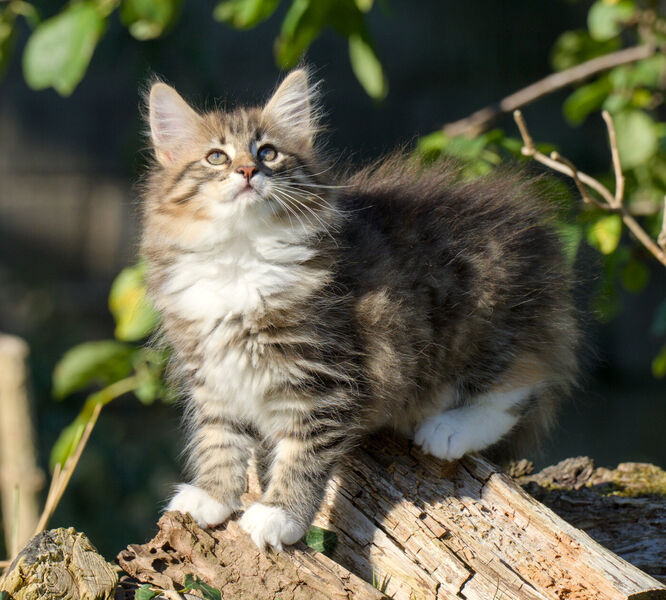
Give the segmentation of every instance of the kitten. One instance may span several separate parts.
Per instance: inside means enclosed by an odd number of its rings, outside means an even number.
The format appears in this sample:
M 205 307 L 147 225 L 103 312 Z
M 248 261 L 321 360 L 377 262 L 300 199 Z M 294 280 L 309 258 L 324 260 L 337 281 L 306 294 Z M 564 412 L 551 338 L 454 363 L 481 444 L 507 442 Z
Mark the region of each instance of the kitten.
M 575 380 L 577 332 L 569 289 L 570 281 L 557 237 L 547 224 L 548 214 L 527 182 L 511 174 L 464 182 L 455 169 L 439 163 L 425 168 L 406 156 L 395 155 L 349 176 L 335 178 L 314 142 L 319 129 L 316 92 L 303 69 L 290 73 L 264 107 L 197 113 L 170 86 L 156 82 L 149 94 L 149 122 L 156 160 L 145 186 L 143 252 L 147 260 L 149 291 L 162 316 L 164 334 L 187 392 L 191 484 L 180 485 L 168 508 L 190 513 L 203 527 L 219 524 L 240 508 L 248 463 L 253 453 L 264 495 L 243 514 L 240 524 L 258 546 L 281 548 L 300 539 L 313 518 L 334 467 L 366 432 L 388 426 L 403 432 L 429 453 L 445 460 L 504 444 L 519 435 L 533 436 L 550 426 L 557 403 Z

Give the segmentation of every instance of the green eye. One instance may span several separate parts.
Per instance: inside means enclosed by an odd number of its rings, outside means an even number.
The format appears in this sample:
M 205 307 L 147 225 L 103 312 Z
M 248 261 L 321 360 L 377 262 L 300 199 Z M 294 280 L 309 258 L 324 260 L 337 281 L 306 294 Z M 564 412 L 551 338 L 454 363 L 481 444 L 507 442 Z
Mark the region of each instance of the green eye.
M 262 161 L 270 161 L 274 160 L 277 156 L 277 150 L 271 145 L 264 145 L 258 150 L 257 154 L 258 158 Z
M 208 153 L 206 158 L 207 162 L 213 165 L 221 165 L 226 163 L 229 159 L 228 155 L 224 152 L 220 150 L 214 150 Z

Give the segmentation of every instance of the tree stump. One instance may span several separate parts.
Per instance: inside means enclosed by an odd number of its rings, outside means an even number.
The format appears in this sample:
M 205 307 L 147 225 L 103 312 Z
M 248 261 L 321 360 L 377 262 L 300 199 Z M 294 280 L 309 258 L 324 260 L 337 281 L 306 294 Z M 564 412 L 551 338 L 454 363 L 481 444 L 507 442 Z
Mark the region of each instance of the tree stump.
M 118 579 L 115 567 L 106 562 L 97 552 L 84 534 L 78 533 L 72 528 L 67 529 L 62 528 L 43 532 L 33 537 L 15 559 L 5 575 L 0 581 L 0 592 L 5 592 L 14 600 L 113 600 Z

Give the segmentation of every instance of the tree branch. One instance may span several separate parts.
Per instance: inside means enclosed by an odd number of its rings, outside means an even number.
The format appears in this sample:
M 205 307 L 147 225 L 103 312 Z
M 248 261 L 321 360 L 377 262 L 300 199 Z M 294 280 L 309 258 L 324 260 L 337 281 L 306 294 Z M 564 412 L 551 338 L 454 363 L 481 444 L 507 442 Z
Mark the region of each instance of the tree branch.
M 615 135 L 615 131 L 611 115 L 606 110 L 602 113 L 608 129 L 609 140 L 616 183 L 615 195 L 596 179 L 578 170 L 571 162 L 564 159 L 555 152 L 549 157 L 538 151 L 534 145 L 521 112 L 517 109 L 514 113 L 515 121 L 520 131 L 523 142 L 522 154 L 528 156 L 550 168 L 571 177 L 576 184 L 585 202 L 592 202 L 598 207 L 608 212 L 619 214 L 627 227 L 644 247 L 660 262 L 666 267 L 666 217 L 659 239 L 659 245 L 655 243 L 624 206 L 624 182 Z M 589 195 L 585 189 L 585 185 L 599 194 L 603 200 L 601 201 Z
M 601 72 L 614 67 L 647 58 L 662 50 L 660 46 L 646 44 L 632 47 L 598 57 L 557 73 L 552 74 L 508 96 L 496 103 L 479 110 L 469 116 L 444 126 L 443 131 L 447 136 L 466 135 L 473 137 L 488 129 L 496 120 L 505 115 L 540 98 L 572 84 L 581 81 Z

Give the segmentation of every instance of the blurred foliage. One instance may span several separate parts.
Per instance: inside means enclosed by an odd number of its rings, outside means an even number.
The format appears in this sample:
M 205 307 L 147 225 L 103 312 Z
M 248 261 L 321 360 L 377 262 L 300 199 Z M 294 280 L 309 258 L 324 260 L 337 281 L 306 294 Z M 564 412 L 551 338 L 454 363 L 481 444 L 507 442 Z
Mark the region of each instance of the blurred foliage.
M 140 263 L 123 269 L 112 285 L 109 301 L 110 309 L 116 321 L 115 340 L 90 341 L 78 345 L 66 352 L 54 369 L 52 387 L 54 397 L 59 401 L 74 393 L 94 387 L 103 386 L 100 390 L 89 395 L 81 411 L 73 423 L 63 430 L 52 450 L 50 462 L 51 468 L 64 463 L 74 450 L 97 405 L 103 405 L 125 394 L 132 393 L 144 404 L 151 404 L 159 399 L 169 403 L 175 399 L 174 393 L 165 382 L 165 370 L 168 360 L 168 351 L 144 345 L 144 341 L 156 328 L 158 321 L 157 314 L 146 297 L 145 264 Z
M 101 40 L 110 20 L 117 15 L 132 37 L 140 41 L 148 41 L 168 34 L 178 23 L 184 4 L 183 0 L 73 0 L 63 5 L 57 13 L 41 20 L 33 3 L 27 0 L 8 0 L 0 12 L 0 76 L 4 73 L 14 51 L 18 16 L 23 17 L 33 30 L 23 50 L 22 63 L 25 80 L 32 89 L 39 90 L 51 87 L 64 97 L 71 94 L 84 76 L 97 45 Z M 291 68 L 297 64 L 312 42 L 328 27 L 347 40 L 349 59 L 354 73 L 368 95 L 377 100 L 384 99 L 388 90 L 387 79 L 375 51 L 365 17 L 373 6 L 373 0 L 292 0 L 284 16 L 279 36 L 274 43 L 275 62 L 282 68 Z M 213 18 L 235 29 L 244 30 L 255 27 L 272 16 L 280 4 L 280 0 L 223 0 L 214 7 Z
M 563 103 L 563 116 L 573 126 L 581 125 L 592 113 L 597 118 L 600 110 L 610 111 L 614 121 L 621 164 L 626 178 L 625 205 L 634 216 L 639 217 L 644 228 L 653 239 L 657 238 L 661 227 L 666 186 L 666 117 L 664 109 L 664 95 L 666 91 L 666 56 L 659 52 L 643 60 L 609 69 L 577 86 Z M 621 217 L 590 205 L 581 205 L 578 195 L 568 193 L 568 210 L 559 210 L 562 221 L 558 226 L 572 262 L 583 239 L 601 255 L 603 266 L 597 293 L 593 301 L 593 311 L 600 320 L 607 321 L 616 316 L 621 309 L 620 292 L 640 293 L 650 281 L 650 265 L 657 265 L 648 251 L 626 233 Z M 562 32 L 551 51 L 551 63 L 555 71 L 567 69 L 589 60 L 632 46 L 643 44 L 657 46 L 666 43 L 666 17 L 655 12 L 656 2 L 632 0 L 596 0 L 589 9 L 586 29 Z M 507 157 L 521 160 L 521 140 L 496 129 L 473 138 L 462 136 L 450 137 L 440 130 L 421 139 L 417 150 L 425 161 L 432 161 L 443 155 L 451 156 L 462 162 L 465 176 L 474 177 L 487 173 Z M 652 334 L 666 339 L 666 299 L 657 311 Z M 655 377 L 666 377 L 666 342 L 653 361 L 652 370 Z M 609 171 L 596 177 L 612 189 L 613 176 L 609 152 Z M 553 148 L 537 144 L 539 150 L 547 155 Z

